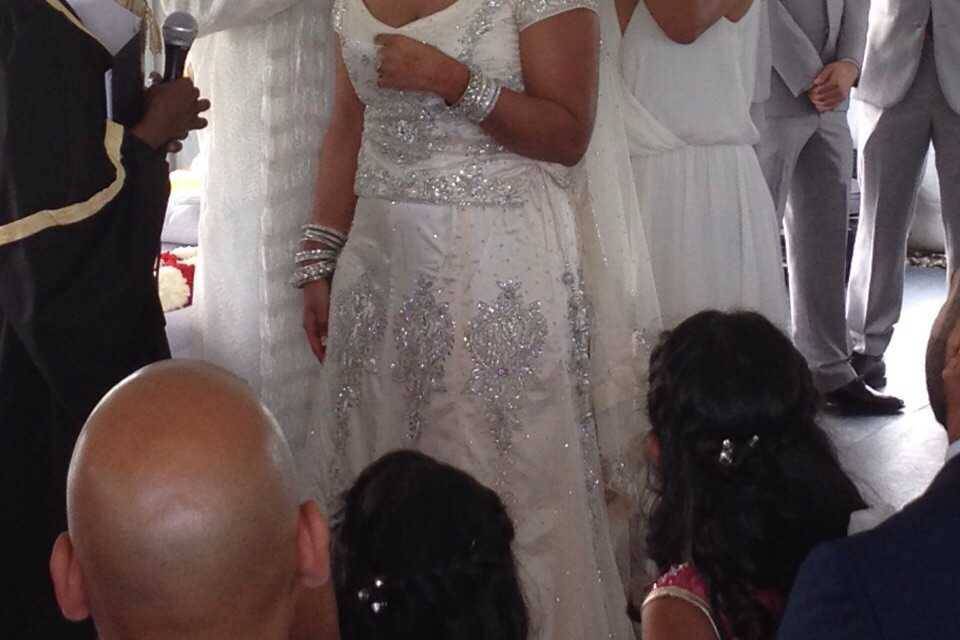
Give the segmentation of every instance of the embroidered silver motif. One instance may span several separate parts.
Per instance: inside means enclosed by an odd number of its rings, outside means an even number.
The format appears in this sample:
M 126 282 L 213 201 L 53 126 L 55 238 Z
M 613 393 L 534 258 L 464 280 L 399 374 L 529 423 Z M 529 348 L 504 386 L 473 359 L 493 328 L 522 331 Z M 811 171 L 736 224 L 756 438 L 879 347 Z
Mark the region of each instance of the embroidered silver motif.
M 466 64 L 473 64 L 476 47 L 481 38 L 490 31 L 494 23 L 493 19 L 497 11 L 503 6 L 504 0 L 484 0 L 480 8 L 467 25 L 459 41 L 460 49 L 459 59 Z
M 415 94 L 398 93 L 387 100 L 369 104 L 365 113 L 364 135 L 366 140 L 397 165 L 408 165 L 422 162 L 453 148 L 457 154 L 473 157 L 506 152 L 505 148 L 486 136 L 473 141 L 459 139 L 454 146 L 448 132 L 459 124 L 458 117 L 444 105 L 439 107 L 431 101 Z
M 562 280 L 568 291 L 568 305 L 567 318 L 571 334 L 570 360 L 567 366 L 574 383 L 574 395 L 577 407 L 579 433 L 586 477 L 587 490 L 592 502 L 598 496 L 602 483 L 602 474 L 599 462 L 599 455 L 595 422 L 592 406 L 591 387 L 590 339 L 592 310 L 588 299 L 582 288 L 582 278 L 569 271 L 563 274 Z
M 446 391 L 444 383 L 446 361 L 452 353 L 454 341 L 454 323 L 448 312 L 448 304 L 438 302 L 433 280 L 425 276 L 420 276 L 412 294 L 401 307 L 396 319 L 394 334 L 397 351 L 397 361 L 392 366 L 394 379 L 403 385 L 408 404 L 407 418 L 408 438 L 413 444 L 419 440 L 424 424 L 422 412 L 429 404 L 433 393 Z
M 598 0 L 519 0 L 516 10 L 516 19 L 519 30 L 523 30 L 536 23 L 568 11 L 584 8 L 596 12 L 598 11 Z
M 466 347 L 472 358 L 473 367 L 466 391 L 481 401 L 497 447 L 503 453 L 511 449 L 514 433 L 522 429 L 517 413 L 524 401 L 526 387 L 536 378 L 548 331 L 546 322 L 538 302 L 526 304 L 517 281 L 499 282 L 501 291 L 494 304 L 478 303 L 476 316 L 469 324 L 464 338 Z
M 344 0 L 334 0 L 331 10 L 331 23 L 334 33 L 342 33 L 343 18 L 345 11 Z
M 578 414 L 582 422 L 592 414 L 590 395 L 591 374 L 590 351 L 591 311 L 589 302 L 581 286 L 582 278 L 569 271 L 563 274 L 562 280 L 568 291 L 568 305 L 567 318 L 571 333 L 571 348 L 568 369 L 573 378 L 578 406 Z
M 333 470 L 334 486 L 342 486 L 347 441 L 349 433 L 349 412 L 360 405 L 362 380 L 364 374 L 376 374 L 378 370 L 377 355 L 386 332 L 386 297 L 368 273 L 363 273 L 357 281 L 336 298 L 332 312 L 333 334 L 337 339 L 331 354 L 336 364 L 340 383 L 334 409 L 335 427 L 332 440 L 336 454 Z
M 477 205 L 515 207 L 523 204 L 527 185 L 526 176 L 522 174 L 506 178 L 490 177 L 487 173 L 488 163 L 469 163 L 452 173 L 439 174 L 429 171 L 412 170 L 401 175 L 377 168 L 362 154 L 354 188 L 358 196 L 372 198 L 464 206 Z

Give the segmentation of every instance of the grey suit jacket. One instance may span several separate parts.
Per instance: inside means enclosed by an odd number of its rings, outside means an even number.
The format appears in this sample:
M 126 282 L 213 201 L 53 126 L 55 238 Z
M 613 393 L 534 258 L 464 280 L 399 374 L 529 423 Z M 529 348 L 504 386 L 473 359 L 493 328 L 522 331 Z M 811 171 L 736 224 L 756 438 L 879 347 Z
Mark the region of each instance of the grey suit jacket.
M 773 71 L 771 99 L 767 106 L 767 113 L 773 115 L 800 115 L 816 112 L 806 95 L 814 80 L 826 64 L 843 59 L 851 59 L 863 68 L 870 0 L 810 0 L 810 2 L 826 2 L 829 30 L 827 41 L 822 51 L 817 49 L 792 15 L 779 0 L 769 0 L 770 25 Z
M 934 48 L 940 84 L 947 101 L 954 110 L 960 113 L 960 0 L 873 0 L 870 15 L 870 25 L 862 75 L 857 98 L 881 108 L 889 108 L 903 100 L 915 79 L 923 48 L 928 20 L 932 12 L 934 23 Z

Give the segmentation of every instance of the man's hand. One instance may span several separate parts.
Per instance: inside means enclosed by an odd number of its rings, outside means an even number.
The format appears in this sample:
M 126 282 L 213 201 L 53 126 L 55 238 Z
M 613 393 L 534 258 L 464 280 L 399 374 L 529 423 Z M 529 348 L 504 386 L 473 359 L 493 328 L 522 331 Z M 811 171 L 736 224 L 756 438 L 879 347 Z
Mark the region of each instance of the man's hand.
M 849 96 L 851 89 L 859 76 L 859 70 L 856 65 L 848 61 L 838 61 L 826 65 L 818 75 L 808 93 L 809 98 L 817 110 L 822 113 L 834 110 L 845 102 Z
M 199 115 L 210 108 L 210 101 L 200 98 L 200 94 L 188 77 L 167 83 L 155 84 L 146 91 L 146 115 L 130 132 L 155 149 L 166 148 L 170 151 L 178 151 L 181 146 L 178 141 L 186 139 L 191 131 L 205 128 L 208 122 Z

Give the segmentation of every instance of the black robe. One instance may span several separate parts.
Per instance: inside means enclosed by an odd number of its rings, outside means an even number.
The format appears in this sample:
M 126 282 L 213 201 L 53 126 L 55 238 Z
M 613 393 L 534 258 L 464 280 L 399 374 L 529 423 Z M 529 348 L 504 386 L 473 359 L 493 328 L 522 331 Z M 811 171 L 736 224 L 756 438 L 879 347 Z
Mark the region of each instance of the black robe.
M 0 7 L 0 412 L 3 531 L 15 533 L 10 553 L 21 566 L 13 575 L 18 589 L 9 626 L 4 620 L 1 636 L 15 638 L 89 637 L 89 625 L 64 628 L 53 600 L 46 560 L 56 534 L 65 528 L 65 477 L 72 449 L 83 423 L 102 396 L 114 385 L 141 366 L 170 356 L 154 274 L 169 186 L 166 158 L 107 118 L 104 74 L 115 60 L 83 27 L 63 0 L 2 0 Z

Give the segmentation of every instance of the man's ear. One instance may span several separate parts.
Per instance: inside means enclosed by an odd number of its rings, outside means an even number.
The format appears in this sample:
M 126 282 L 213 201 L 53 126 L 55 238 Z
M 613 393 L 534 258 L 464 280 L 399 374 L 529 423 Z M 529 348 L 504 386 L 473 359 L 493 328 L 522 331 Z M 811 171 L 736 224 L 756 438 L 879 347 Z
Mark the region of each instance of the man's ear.
M 298 523 L 298 543 L 300 580 L 303 585 L 310 588 L 316 588 L 326 585 L 329 581 L 331 576 L 329 547 L 330 543 L 330 534 L 328 526 L 316 502 L 311 500 L 302 504 L 300 508 Z
M 68 533 L 64 532 L 58 536 L 52 551 L 50 561 L 50 571 L 58 604 L 65 618 L 72 621 L 77 622 L 87 619 L 90 614 L 82 573 L 72 542 Z

